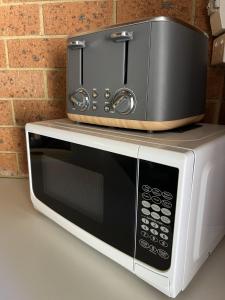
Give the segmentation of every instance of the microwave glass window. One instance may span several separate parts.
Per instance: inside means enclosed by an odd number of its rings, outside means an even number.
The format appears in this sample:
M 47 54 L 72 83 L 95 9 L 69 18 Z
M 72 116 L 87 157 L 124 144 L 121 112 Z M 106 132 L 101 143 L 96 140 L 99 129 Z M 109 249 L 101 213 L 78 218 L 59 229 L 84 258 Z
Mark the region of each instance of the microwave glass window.
M 141 261 L 160 270 L 165 270 L 169 269 L 171 262 L 174 223 L 175 217 L 176 202 L 179 170 L 177 168 L 141 160 L 139 170 L 138 208 L 137 221 L 137 235 L 136 258 Z
M 43 185 L 44 193 L 50 197 L 54 198 L 75 210 L 88 217 L 102 223 L 103 221 L 103 208 L 104 204 L 103 199 L 103 195 L 104 177 L 101 173 L 95 172 L 73 164 L 70 162 L 63 161 L 58 158 L 54 158 L 49 156 L 44 155 L 41 157 Z M 76 183 L 76 194 L 74 194 L 74 186 Z M 76 178 L 74 178 L 74 174 L 76 174 Z M 61 179 L 66 178 L 66 181 Z M 69 154 L 64 153 L 65 156 Z M 65 191 L 67 195 L 65 198 Z
M 29 139 L 31 163 L 31 169 L 33 190 L 36 197 L 49 207 L 81 228 L 99 238 L 107 243 L 131 256 L 134 256 L 135 232 L 136 181 L 137 163 L 136 159 L 92 148 L 39 135 L 29 133 Z

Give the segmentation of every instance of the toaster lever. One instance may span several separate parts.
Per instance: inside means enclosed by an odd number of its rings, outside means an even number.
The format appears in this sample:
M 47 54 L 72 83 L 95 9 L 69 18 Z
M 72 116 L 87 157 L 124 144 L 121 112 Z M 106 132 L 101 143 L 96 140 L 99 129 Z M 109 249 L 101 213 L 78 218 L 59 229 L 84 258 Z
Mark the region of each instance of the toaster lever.
M 86 46 L 85 41 L 83 40 L 77 40 L 69 42 L 68 46 L 72 48 L 77 49 L 85 48 Z
M 133 39 L 133 32 L 123 31 L 119 32 L 115 32 L 110 35 L 110 37 L 113 41 L 118 42 L 123 42 L 128 41 Z

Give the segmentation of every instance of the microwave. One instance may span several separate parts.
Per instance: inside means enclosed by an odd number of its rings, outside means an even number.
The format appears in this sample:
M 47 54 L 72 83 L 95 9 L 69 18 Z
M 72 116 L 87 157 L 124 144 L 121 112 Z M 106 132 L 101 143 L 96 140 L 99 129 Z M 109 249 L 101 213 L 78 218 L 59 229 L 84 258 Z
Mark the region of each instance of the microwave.
M 171 17 L 154 17 L 149 19 L 125 24 L 118 24 L 92 32 L 84 33 L 68 38 L 67 51 L 67 114 L 71 121 L 133 129 L 159 131 L 179 127 L 191 123 L 197 122 L 203 118 L 205 110 L 205 100 L 208 53 L 208 35 L 198 28 Z
M 67 119 L 60 119 L 26 124 L 26 133 L 31 201 L 35 208 L 81 240 L 124 267 L 134 274 L 170 297 L 176 297 L 178 293 L 184 290 L 198 270 L 225 234 L 225 125 L 200 124 L 167 132 L 153 133 L 103 128 L 96 126 L 76 124 Z

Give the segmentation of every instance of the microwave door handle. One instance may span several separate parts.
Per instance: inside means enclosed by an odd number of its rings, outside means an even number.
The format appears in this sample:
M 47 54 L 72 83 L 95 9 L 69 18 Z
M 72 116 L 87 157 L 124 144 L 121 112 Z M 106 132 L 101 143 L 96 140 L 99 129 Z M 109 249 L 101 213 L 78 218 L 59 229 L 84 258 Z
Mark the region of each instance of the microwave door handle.
M 69 42 L 68 46 L 73 49 L 82 49 L 86 47 L 86 44 L 84 40 L 74 40 L 76 41 Z
M 110 35 L 110 38 L 115 42 L 125 42 L 133 39 L 133 32 L 123 31 L 119 32 L 115 32 Z

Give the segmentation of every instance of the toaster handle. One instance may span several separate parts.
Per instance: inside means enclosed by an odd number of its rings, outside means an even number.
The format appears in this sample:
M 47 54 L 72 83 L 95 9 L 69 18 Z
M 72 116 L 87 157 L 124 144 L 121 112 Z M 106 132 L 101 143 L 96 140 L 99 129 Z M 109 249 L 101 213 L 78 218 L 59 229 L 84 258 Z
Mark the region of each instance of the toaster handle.
M 78 49 L 85 48 L 86 46 L 86 44 L 84 40 L 77 40 L 69 42 L 68 46 L 73 49 Z
M 123 42 L 128 41 L 133 39 L 133 32 L 123 31 L 119 32 L 115 32 L 110 35 L 110 37 L 113 41 L 118 42 Z

